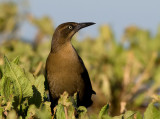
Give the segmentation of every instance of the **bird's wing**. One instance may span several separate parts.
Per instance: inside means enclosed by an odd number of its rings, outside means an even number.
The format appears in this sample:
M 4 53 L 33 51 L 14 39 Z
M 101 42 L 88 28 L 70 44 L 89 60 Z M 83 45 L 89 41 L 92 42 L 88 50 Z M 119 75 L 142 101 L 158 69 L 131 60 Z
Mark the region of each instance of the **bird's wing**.
M 84 70 L 81 74 L 82 78 L 87 86 L 89 90 L 92 94 L 96 94 L 94 90 L 93 91 L 92 87 L 89 75 L 87 70 L 83 62 L 83 61 L 79 55 L 77 53 L 78 57 L 78 58 L 81 64 L 82 65 Z

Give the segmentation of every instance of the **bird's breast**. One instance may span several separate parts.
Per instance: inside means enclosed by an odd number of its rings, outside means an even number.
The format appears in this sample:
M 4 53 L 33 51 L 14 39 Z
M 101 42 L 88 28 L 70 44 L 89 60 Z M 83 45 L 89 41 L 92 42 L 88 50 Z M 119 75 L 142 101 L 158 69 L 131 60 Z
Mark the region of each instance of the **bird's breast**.
M 68 90 L 70 93 L 75 92 L 76 92 L 79 86 L 77 85 L 81 85 L 81 87 L 84 87 L 84 83 L 82 79 L 81 78 L 81 74 L 83 71 L 84 70 L 78 58 L 78 56 L 76 52 L 73 48 L 72 46 L 66 46 L 66 47 L 55 53 L 50 53 L 48 57 L 46 66 L 47 70 L 47 79 L 49 84 L 52 88 L 54 90 L 60 90 L 56 92 L 63 92 L 64 90 Z
M 78 59 L 78 57 L 74 49 L 70 51 L 67 50 L 69 49 L 67 49 L 62 52 L 62 51 L 58 53 L 50 53 L 50 54 L 47 60 L 47 78 L 52 95 L 55 95 L 55 97 L 57 97 L 65 91 L 66 91 L 71 95 L 72 95 L 76 92 L 82 90 L 80 91 L 84 90 L 84 83 L 82 79 L 81 78 L 81 74 L 83 70 L 83 69 Z M 54 98 L 54 96 L 52 97 Z
M 58 72 L 56 73 L 60 72 L 58 73 L 65 72 L 63 73 L 68 72 L 82 72 L 81 70 L 81 66 L 80 62 L 78 58 L 78 56 L 76 52 L 73 48 L 71 44 L 67 44 L 67 45 L 57 52 L 55 53 L 50 53 L 47 60 L 48 69 L 53 72 Z

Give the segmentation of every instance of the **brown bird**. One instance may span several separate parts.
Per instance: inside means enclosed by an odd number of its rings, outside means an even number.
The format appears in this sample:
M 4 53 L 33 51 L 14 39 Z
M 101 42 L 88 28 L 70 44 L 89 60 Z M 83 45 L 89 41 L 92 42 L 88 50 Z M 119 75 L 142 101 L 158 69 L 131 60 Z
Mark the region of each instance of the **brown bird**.
M 95 24 L 91 22 L 83 23 L 68 22 L 62 24 L 57 27 L 53 35 L 51 46 L 51 50 L 47 59 L 46 64 L 46 77 L 48 82 L 50 95 L 51 105 L 52 110 L 55 105 L 56 105 L 58 100 L 60 96 L 64 91 L 68 92 L 68 94 L 72 96 L 73 94 L 77 92 L 78 94 L 78 106 L 82 105 L 83 106 L 87 107 L 91 105 L 92 103 L 91 96 L 96 93 L 92 90 L 92 87 L 88 73 L 86 68 L 81 58 L 78 54 L 73 46 L 72 47 L 71 40 L 72 36 L 81 29 L 88 26 Z

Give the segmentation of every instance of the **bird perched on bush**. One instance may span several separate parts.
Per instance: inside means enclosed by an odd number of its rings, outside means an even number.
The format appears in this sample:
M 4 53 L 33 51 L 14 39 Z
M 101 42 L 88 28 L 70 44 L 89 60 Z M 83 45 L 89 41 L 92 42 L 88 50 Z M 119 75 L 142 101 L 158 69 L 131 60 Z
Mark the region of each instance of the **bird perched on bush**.
M 57 27 L 53 35 L 51 46 L 51 50 L 47 59 L 46 64 L 46 77 L 48 82 L 50 95 L 52 112 L 53 108 L 56 104 L 61 94 L 65 91 L 71 96 L 75 94 L 77 91 L 78 95 L 78 103 L 77 101 L 78 106 L 83 106 L 87 107 L 91 105 L 92 103 L 91 96 L 96 93 L 93 91 L 89 76 L 86 68 L 81 58 L 78 54 L 73 46 L 72 47 L 71 40 L 72 36 L 81 29 L 88 26 L 95 24 L 91 22 L 83 23 L 68 22 L 62 24 Z

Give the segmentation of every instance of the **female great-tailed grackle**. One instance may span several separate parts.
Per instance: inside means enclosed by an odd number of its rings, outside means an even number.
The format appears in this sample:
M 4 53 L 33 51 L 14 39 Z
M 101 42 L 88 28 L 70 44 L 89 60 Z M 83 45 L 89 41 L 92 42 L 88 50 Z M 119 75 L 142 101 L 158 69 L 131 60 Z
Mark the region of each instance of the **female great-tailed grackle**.
M 46 64 L 46 77 L 48 82 L 50 95 L 51 102 L 51 106 L 52 110 L 55 105 L 56 105 L 57 101 L 60 96 L 64 91 L 68 92 L 68 94 L 72 96 L 73 94 L 77 92 L 78 94 L 78 106 L 82 105 L 83 106 L 87 107 L 91 105 L 92 103 L 91 96 L 96 93 L 93 91 L 88 73 L 82 60 L 71 43 L 71 39 L 73 35 L 81 29 L 88 26 L 95 24 L 91 22 L 83 23 L 68 22 L 62 24 L 57 27 L 53 35 L 51 46 L 51 50 L 47 59 Z

